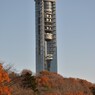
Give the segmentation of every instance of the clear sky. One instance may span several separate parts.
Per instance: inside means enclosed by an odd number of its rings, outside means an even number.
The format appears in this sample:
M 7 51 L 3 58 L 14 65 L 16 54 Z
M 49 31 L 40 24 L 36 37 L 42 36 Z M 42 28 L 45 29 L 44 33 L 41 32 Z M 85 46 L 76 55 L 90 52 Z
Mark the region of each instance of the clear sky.
M 59 73 L 65 77 L 76 77 L 88 80 L 95 83 L 95 0 L 57 0 L 57 35 L 58 55 L 58 73 Z M 35 72 L 35 5 L 34 0 L 0 0 L 0 60 L 5 62 L 5 64 L 13 64 L 15 69 L 18 71 L 20 71 L 25 68 L 30 69 L 34 72 Z

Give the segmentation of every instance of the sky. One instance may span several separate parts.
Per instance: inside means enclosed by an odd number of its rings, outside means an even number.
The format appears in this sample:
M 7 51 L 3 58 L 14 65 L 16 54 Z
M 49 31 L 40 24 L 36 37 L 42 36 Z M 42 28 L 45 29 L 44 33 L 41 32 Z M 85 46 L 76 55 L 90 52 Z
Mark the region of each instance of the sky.
M 91 82 L 95 83 L 95 33 L 95 0 L 56 0 L 57 20 L 57 44 L 58 50 L 57 48 L 58 56 L 58 73 L 62 75 L 64 77 L 72 77 L 85 79 Z M 35 38 L 35 4 L 34 0 L 0 0 L 0 62 L 4 62 L 6 66 L 7 65 L 9 64 L 13 66 L 14 70 L 15 68 L 17 72 L 19 72 L 24 69 L 29 69 L 33 71 L 35 74 Z

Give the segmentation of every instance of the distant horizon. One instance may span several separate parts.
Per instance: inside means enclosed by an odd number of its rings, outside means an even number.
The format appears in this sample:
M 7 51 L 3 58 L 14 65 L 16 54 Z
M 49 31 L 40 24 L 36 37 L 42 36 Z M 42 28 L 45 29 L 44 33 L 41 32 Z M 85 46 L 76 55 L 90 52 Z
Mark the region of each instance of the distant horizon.
M 95 71 L 94 69 L 95 65 L 95 0 L 67 0 L 56 0 L 57 4 L 56 8 L 57 10 L 57 42 L 58 62 L 58 73 L 62 75 L 64 77 L 70 77 L 84 79 L 90 82 L 95 83 L 95 75 L 94 77 Z M 35 4 L 34 0 L 27 0 L 29 1 L 23 0 L 1 0 L 0 3 L 0 60 L 4 62 L 5 64 L 3 65 L 12 64 L 14 69 L 16 69 L 18 73 L 19 72 L 24 69 L 29 69 L 33 72 L 35 73 L 35 23 Z

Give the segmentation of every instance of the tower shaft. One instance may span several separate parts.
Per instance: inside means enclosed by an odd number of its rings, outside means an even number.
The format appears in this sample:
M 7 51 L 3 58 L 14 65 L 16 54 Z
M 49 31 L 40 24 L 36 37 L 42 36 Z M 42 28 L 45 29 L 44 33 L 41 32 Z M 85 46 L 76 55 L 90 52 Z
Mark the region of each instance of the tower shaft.
M 56 1 L 54 0 L 35 0 L 36 20 L 36 72 L 41 72 L 39 71 L 47 70 L 53 72 L 57 72 L 57 51 L 56 36 Z

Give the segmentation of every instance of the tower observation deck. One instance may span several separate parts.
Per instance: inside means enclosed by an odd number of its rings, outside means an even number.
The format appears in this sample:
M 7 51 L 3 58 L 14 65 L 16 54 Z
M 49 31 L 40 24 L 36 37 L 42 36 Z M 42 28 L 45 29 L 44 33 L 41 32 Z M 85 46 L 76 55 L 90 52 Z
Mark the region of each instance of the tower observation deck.
M 57 51 L 56 36 L 56 1 L 54 0 L 35 0 L 35 14 L 36 18 L 35 16 L 36 20 L 36 71 L 37 73 L 44 70 L 47 70 L 51 72 L 57 72 Z

